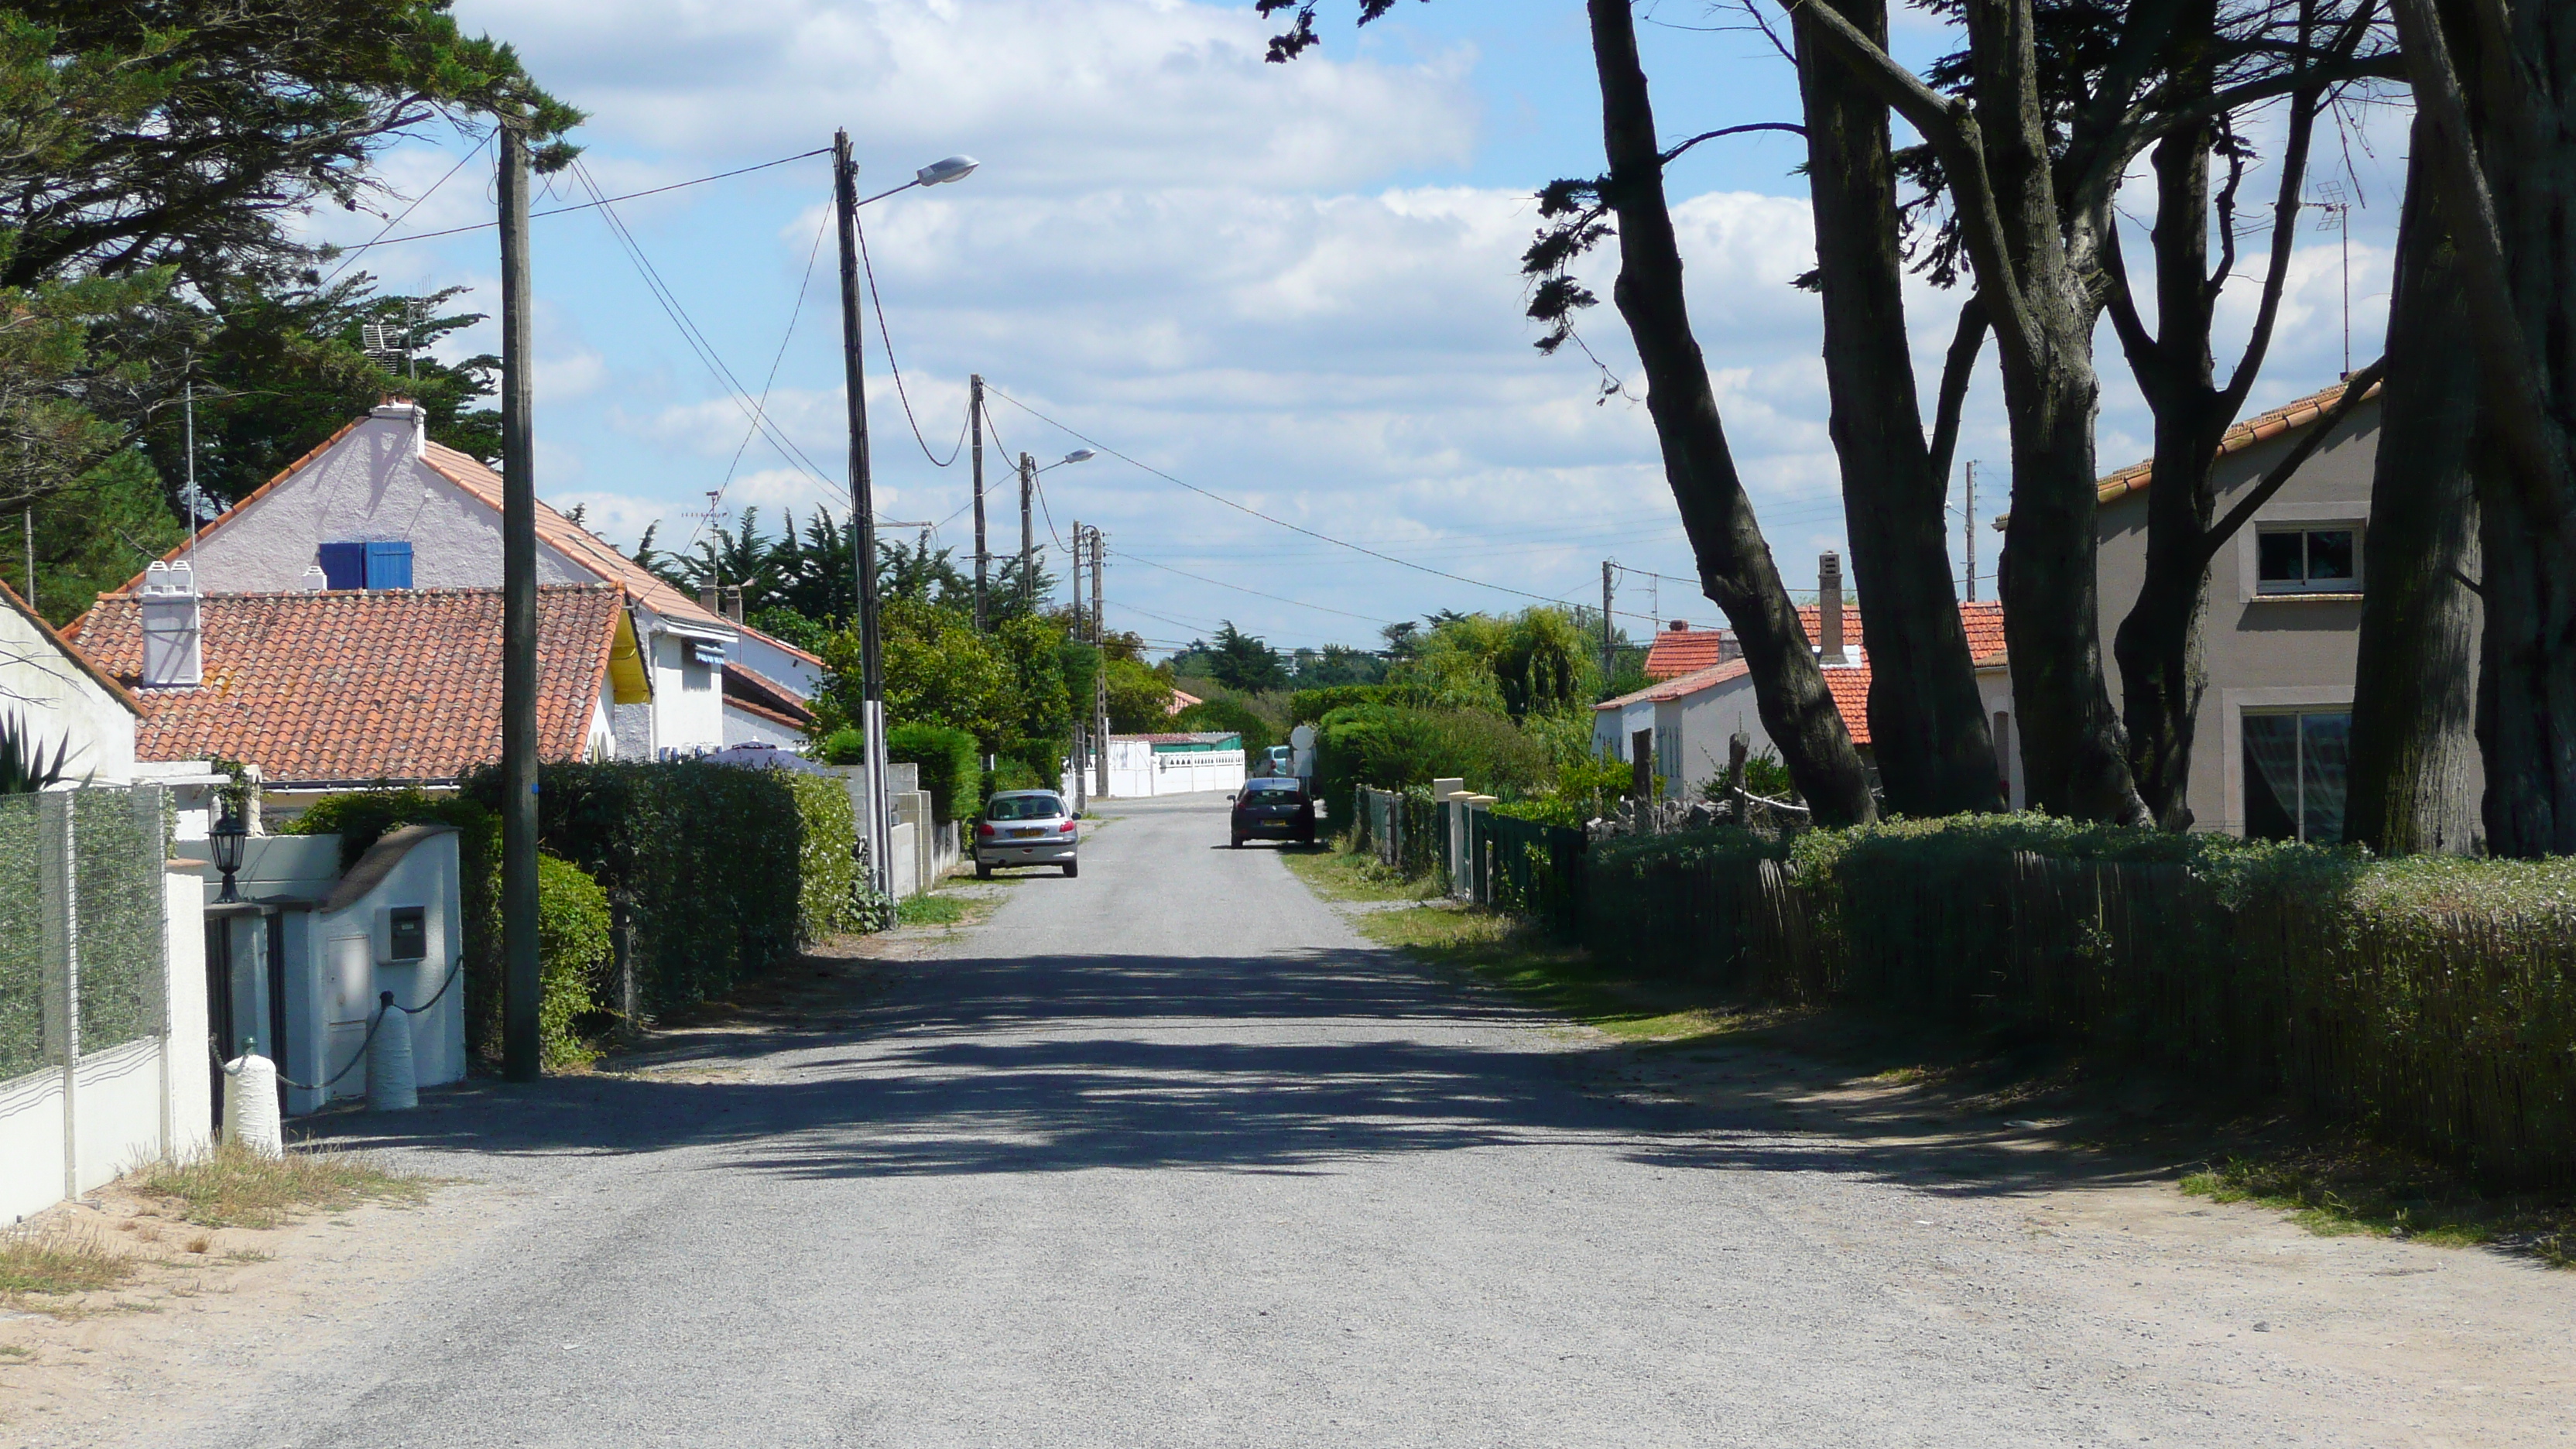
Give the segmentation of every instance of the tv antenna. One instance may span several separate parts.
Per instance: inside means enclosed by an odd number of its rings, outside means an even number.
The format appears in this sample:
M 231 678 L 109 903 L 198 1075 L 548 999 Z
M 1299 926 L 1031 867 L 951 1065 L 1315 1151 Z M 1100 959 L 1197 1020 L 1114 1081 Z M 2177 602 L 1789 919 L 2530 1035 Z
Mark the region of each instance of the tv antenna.
M 2322 199 L 2302 203 L 2307 207 L 2326 213 L 2318 222 L 2319 231 L 2334 227 L 2340 232 L 2341 256 L 2341 291 L 2343 352 L 2342 377 L 2349 378 L 2351 374 L 2350 245 L 2349 219 L 2353 204 L 2350 194 L 2340 181 L 2328 180 L 2317 189 Z

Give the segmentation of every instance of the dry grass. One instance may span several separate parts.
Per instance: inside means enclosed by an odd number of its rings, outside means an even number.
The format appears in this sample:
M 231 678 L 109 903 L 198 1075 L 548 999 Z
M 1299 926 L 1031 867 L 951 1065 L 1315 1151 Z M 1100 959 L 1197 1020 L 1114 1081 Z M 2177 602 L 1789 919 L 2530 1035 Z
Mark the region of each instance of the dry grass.
M 275 1227 L 305 1212 L 339 1212 L 369 1201 L 415 1206 L 425 1199 L 433 1180 L 384 1169 L 363 1155 L 328 1151 L 294 1151 L 274 1160 L 229 1146 L 185 1162 L 165 1162 L 145 1168 L 131 1184 L 139 1194 L 168 1201 L 182 1219 L 203 1227 Z M 206 1252 L 212 1243 L 201 1235 L 187 1244 L 190 1252 Z
M 135 1262 L 111 1251 L 105 1241 L 93 1233 L 55 1230 L 0 1234 L 0 1301 L 20 1307 L 23 1295 L 64 1296 L 117 1287 L 136 1272 Z

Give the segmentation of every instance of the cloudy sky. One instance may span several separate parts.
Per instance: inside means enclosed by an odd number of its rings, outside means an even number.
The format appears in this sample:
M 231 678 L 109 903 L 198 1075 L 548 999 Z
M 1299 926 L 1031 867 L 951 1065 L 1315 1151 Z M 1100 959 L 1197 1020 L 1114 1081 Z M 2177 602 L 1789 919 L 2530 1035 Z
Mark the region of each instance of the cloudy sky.
M 905 192 L 866 209 L 868 237 L 911 422 L 879 337 L 868 337 L 878 512 L 972 555 L 968 460 L 956 456 L 970 372 L 997 389 L 986 461 L 996 551 L 1017 547 L 1016 501 L 1004 455 L 1059 459 L 1087 438 L 1253 509 L 1423 567 L 1405 568 L 1260 521 L 1110 456 L 1045 473 L 1039 543 L 1053 546 L 1079 518 L 1108 532 L 1110 621 L 1168 647 L 1232 621 L 1285 647 L 1374 642 L 1379 624 L 1442 609 L 1511 609 L 1536 597 L 1597 600 L 1602 560 L 1620 563 L 1623 624 L 1716 619 L 1697 592 L 1642 404 L 1601 391 L 1590 362 L 1535 353 L 1517 266 L 1542 182 L 1601 169 L 1598 103 L 1580 0 L 1429 0 L 1353 34 L 1347 4 L 1328 4 L 1327 45 L 1286 67 L 1262 62 L 1270 24 L 1241 4 L 1153 0 L 458 0 L 460 21 L 512 41 L 542 84 L 585 111 L 586 179 L 613 196 L 789 156 L 851 130 L 868 192 L 954 152 L 983 163 L 964 183 Z M 657 519 L 665 547 L 687 542 L 715 492 L 728 520 L 841 502 L 845 451 L 826 158 L 816 157 L 615 207 L 642 264 L 597 209 L 537 221 L 539 491 L 627 544 Z M 1811 583 L 1816 552 L 1843 546 L 1813 299 L 1787 285 L 1813 261 L 1796 140 L 1775 134 L 1703 145 L 1670 174 L 1697 331 L 1762 522 L 1792 586 Z M 2354 200 L 2349 251 L 2325 212 L 2303 230 L 2289 305 L 2255 407 L 2314 391 L 2342 369 L 2347 275 L 2355 364 L 2375 356 L 2384 316 L 2404 117 L 2358 114 L 2327 145 L 2311 196 Z M 1763 41 L 1697 0 L 1647 0 L 1643 41 L 1667 135 L 1796 116 L 1793 77 Z M 385 176 L 414 206 L 392 236 L 469 225 L 492 214 L 491 153 L 441 135 L 388 154 Z M 360 261 L 396 290 L 469 285 L 477 308 L 497 310 L 495 241 L 489 230 L 375 248 Z M 2104 469 L 2144 453 L 2149 428 L 2105 330 Z M 2005 443 L 1987 366 L 1959 455 L 1984 459 L 1978 513 L 2000 511 Z M 1957 299 L 1925 289 L 1913 314 L 1927 394 Z M 1583 330 L 1601 360 L 1642 396 L 1624 331 L 1605 304 Z M 315 232 L 352 245 L 383 233 L 387 216 L 315 217 Z M 762 392 L 788 449 L 751 434 L 745 397 Z M 587 199 L 582 176 L 556 177 L 538 209 Z M 1901 48 L 1926 58 L 1941 37 L 1909 19 Z M 460 344 L 497 351 L 489 324 Z

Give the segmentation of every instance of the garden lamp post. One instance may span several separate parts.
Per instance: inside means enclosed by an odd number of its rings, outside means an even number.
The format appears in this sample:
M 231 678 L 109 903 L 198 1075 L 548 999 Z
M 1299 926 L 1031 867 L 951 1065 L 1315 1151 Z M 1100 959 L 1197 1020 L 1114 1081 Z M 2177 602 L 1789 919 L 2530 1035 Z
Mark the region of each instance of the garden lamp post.
M 888 809 L 880 635 L 876 595 L 876 521 L 874 517 L 864 380 L 860 264 L 856 240 L 858 207 L 916 186 L 933 186 L 958 181 L 975 170 L 978 162 L 966 156 L 951 156 L 919 169 L 912 180 L 863 201 L 856 194 L 857 169 L 848 132 L 836 131 L 833 155 L 847 410 L 856 603 L 861 632 L 862 680 L 862 729 L 865 741 L 870 819 L 861 823 L 869 845 L 871 885 L 882 894 L 892 895 L 890 870 L 891 826 Z
M 236 875 L 243 863 L 248 832 L 235 804 L 227 800 L 220 819 L 208 830 L 214 863 L 220 874 L 222 884 L 215 904 L 239 904 L 241 899 L 236 888 Z

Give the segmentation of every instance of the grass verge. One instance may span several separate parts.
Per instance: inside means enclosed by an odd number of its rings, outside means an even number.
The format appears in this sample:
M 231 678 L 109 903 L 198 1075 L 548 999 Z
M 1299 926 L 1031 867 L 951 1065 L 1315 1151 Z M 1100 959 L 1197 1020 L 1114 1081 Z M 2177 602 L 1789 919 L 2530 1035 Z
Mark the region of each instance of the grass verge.
M 113 1252 L 97 1237 L 73 1232 L 17 1232 L 0 1236 L 0 1301 L 14 1301 L 25 1294 L 60 1296 L 112 1288 L 128 1280 L 136 1270 L 134 1262 Z
M 897 923 L 906 926 L 954 925 L 963 920 L 968 912 L 964 901 L 934 892 L 928 892 L 905 898 L 897 904 Z
M 144 1169 L 132 1183 L 137 1192 L 170 1201 L 184 1220 L 204 1227 L 274 1227 L 300 1213 L 342 1211 L 370 1201 L 416 1206 L 426 1198 L 432 1179 L 386 1170 L 361 1154 L 327 1151 L 291 1151 L 282 1158 L 268 1158 L 228 1145 L 188 1161 L 158 1163 Z
M 2220 1203 L 2244 1202 L 2281 1211 L 2305 1229 L 2323 1236 L 2365 1235 L 2408 1239 L 2440 1247 L 2497 1246 L 2526 1252 L 2554 1268 L 2576 1268 L 2576 1203 L 2538 1195 L 2488 1197 L 2442 1165 L 2356 1137 L 2348 1136 L 2233 1154 L 2183 1178 L 2182 1191 Z
M 1440 893 L 1434 879 L 1407 880 L 1368 853 L 1348 850 L 1346 835 L 1328 844 L 1311 846 L 1283 845 L 1276 849 L 1289 871 L 1325 900 L 1350 902 L 1417 901 L 1435 899 Z

